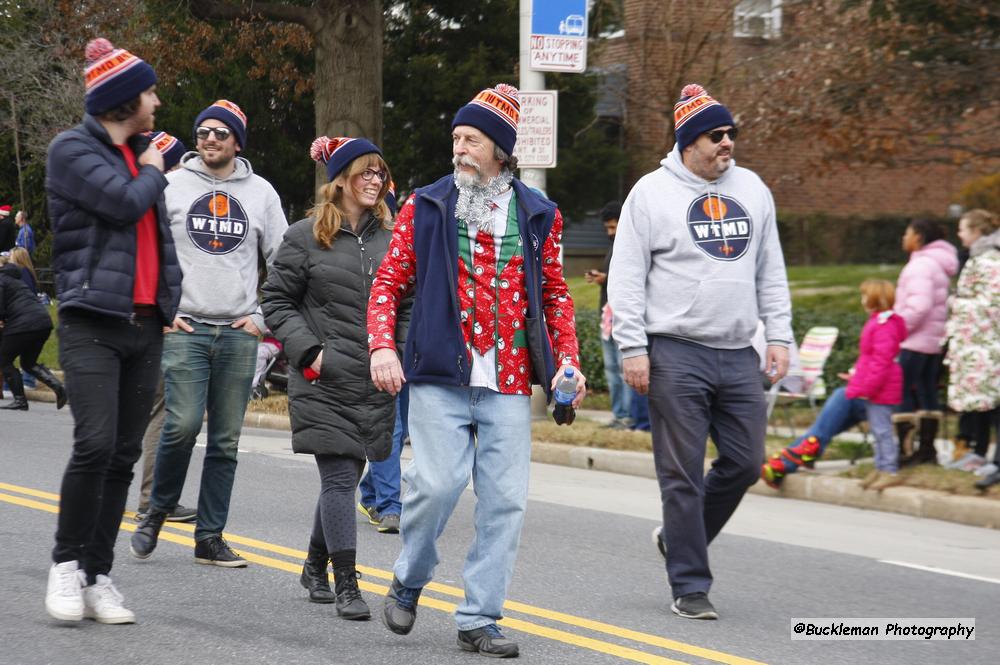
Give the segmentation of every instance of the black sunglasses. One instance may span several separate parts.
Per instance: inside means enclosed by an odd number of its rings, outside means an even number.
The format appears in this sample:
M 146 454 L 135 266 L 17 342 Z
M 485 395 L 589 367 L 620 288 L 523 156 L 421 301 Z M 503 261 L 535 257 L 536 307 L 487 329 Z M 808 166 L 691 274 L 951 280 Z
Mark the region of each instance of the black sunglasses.
M 202 140 L 207 140 L 210 135 L 214 133 L 216 139 L 220 141 L 226 141 L 232 134 L 232 130 L 224 127 L 213 127 L 201 126 L 203 127 L 198 127 L 195 133 L 197 139 Z
M 703 134 L 708 137 L 713 144 L 719 144 L 727 134 L 732 142 L 737 140 L 739 132 L 738 128 L 736 126 L 726 129 L 717 129 Z

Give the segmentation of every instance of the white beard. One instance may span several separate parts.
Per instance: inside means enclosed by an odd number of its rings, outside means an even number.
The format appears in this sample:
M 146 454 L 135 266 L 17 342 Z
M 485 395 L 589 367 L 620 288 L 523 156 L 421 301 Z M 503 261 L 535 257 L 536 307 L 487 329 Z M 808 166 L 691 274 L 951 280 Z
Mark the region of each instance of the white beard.
M 458 191 L 458 198 L 455 211 L 456 219 L 476 224 L 477 229 L 491 235 L 493 234 L 493 213 L 489 201 L 508 189 L 513 178 L 512 173 L 506 168 L 502 170 L 500 174 L 489 179 L 487 183 L 481 184 L 477 176 L 463 173 L 456 168 L 454 178 L 456 187 Z

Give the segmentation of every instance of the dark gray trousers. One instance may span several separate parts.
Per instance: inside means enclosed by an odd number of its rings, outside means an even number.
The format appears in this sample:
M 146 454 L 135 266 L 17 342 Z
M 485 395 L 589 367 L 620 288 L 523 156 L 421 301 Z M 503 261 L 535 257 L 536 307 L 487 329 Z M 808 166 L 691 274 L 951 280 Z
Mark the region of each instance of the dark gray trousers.
M 690 342 L 662 336 L 650 336 L 650 382 L 649 399 L 655 466 L 661 493 L 664 525 L 662 536 L 667 547 L 667 571 L 674 598 L 697 592 L 708 592 L 712 584 L 707 548 L 737 507 L 746 491 L 756 480 L 765 455 L 766 409 L 764 392 L 760 384 L 759 359 L 752 347 L 734 350 L 714 349 Z M 718 449 L 718 456 L 707 475 L 703 471 L 707 443 L 709 436 Z

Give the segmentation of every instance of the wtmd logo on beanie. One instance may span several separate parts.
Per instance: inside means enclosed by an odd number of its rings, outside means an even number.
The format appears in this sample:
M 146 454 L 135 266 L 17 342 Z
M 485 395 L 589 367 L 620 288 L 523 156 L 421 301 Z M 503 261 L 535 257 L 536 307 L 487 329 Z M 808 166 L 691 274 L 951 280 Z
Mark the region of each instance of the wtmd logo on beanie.
M 452 128 L 461 125 L 468 125 L 480 130 L 496 143 L 506 154 L 512 155 L 516 141 L 520 110 L 520 104 L 517 87 L 506 84 L 498 84 L 493 88 L 483 90 L 457 112 L 452 124 Z
M 156 74 L 150 65 L 140 58 L 123 49 L 115 48 L 108 39 L 98 38 L 88 43 L 85 50 L 87 65 L 84 71 L 85 91 L 85 109 L 88 114 L 100 115 L 134 99 L 157 82 Z
M 697 84 L 689 84 L 684 87 L 679 100 L 674 107 L 674 124 L 676 141 L 681 151 L 698 138 L 702 133 L 727 125 L 735 125 L 732 115 L 726 107 L 710 96 L 702 86 Z

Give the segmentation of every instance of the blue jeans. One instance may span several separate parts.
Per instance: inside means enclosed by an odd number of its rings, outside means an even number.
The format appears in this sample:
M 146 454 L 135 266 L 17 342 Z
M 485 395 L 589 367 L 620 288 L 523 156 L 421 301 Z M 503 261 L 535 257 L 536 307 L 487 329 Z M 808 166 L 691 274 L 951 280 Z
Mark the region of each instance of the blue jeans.
M 389 457 L 379 462 L 369 462 L 368 468 L 360 483 L 360 503 L 367 507 L 374 506 L 379 515 L 395 514 L 399 515 L 401 511 L 400 494 L 400 458 L 403 441 L 407 435 L 408 385 L 404 386 L 396 400 L 396 415 L 392 443 L 392 451 Z
M 643 431 L 650 431 L 651 428 L 649 410 L 649 400 L 647 395 L 640 394 L 630 387 L 627 387 L 630 402 L 629 413 L 632 420 L 632 430 Z
M 505 395 L 480 387 L 463 387 L 421 383 L 410 385 L 410 432 L 414 458 L 403 474 L 407 485 L 401 518 L 402 551 L 394 567 L 395 577 L 406 587 L 421 588 L 430 582 L 439 559 L 436 543 L 471 476 L 477 500 L 474 514 L 475 538 L 469 550 L 463 571 L 465 598 L 456 609 L 455 617 L 459 630 L 472 630 L 495 622 L 502 617 L 502 608 L 513 572 L 527 498 L 531 441 L 529 396 Z
M 624 382 L 622 370 L 622 355 L 613 337 L 607 340 L 602 339 L 602 347 L 605 376 L 610 396 L 613 415 L 617 419 L 626 419 L 629 415 L 629 407 L 631 392 Z
M 208 411 L 208 435 L 198 500 L 198 512 L 195 541 L 221 534 L 226 524 L 237 462 L 237 449 L 255 367 L 257 338 L 242 330 L 225 325 L 218 326 L 189 321 L 195 332 L 189 333 L 180 331 L 164 335 L 162 364 L 166 416 L 156 458 L 150 504 L 152 508 L 169 512 L 175 509 L 180 498 L 196 438 L 201 429 L 204 414 Z
M 838 434 L 866 420 L 868 416 L 866 407 L 867 401 L 860 399 L 847 399 L 845 387 L 839 387 L 826 400 L 820 413 L 816 420 L 810 428 L 789 447 L 795 447 L 799 445 L 808 437 L 816 437 L 820 447 L 818 457 L 820 457 L 832 439 Z M 786 457 L 781 457 L 787 473 L 791 473 L 797 471 L 798 465 Z M 890 413 L 893 407 L 886 407 Z M 891 421 L 889 427 L 891 437 Z
M 880 471 L 885 471 L 893 473 L 898 471 L 898 463 L 899 447 L 894 434 L 891 418 L 895 407 L 890 405 L 876 404 L 865 402 L 867 417 L 872 434 L 875 441 L 874 450 L 874 456 L 875 468 Z

